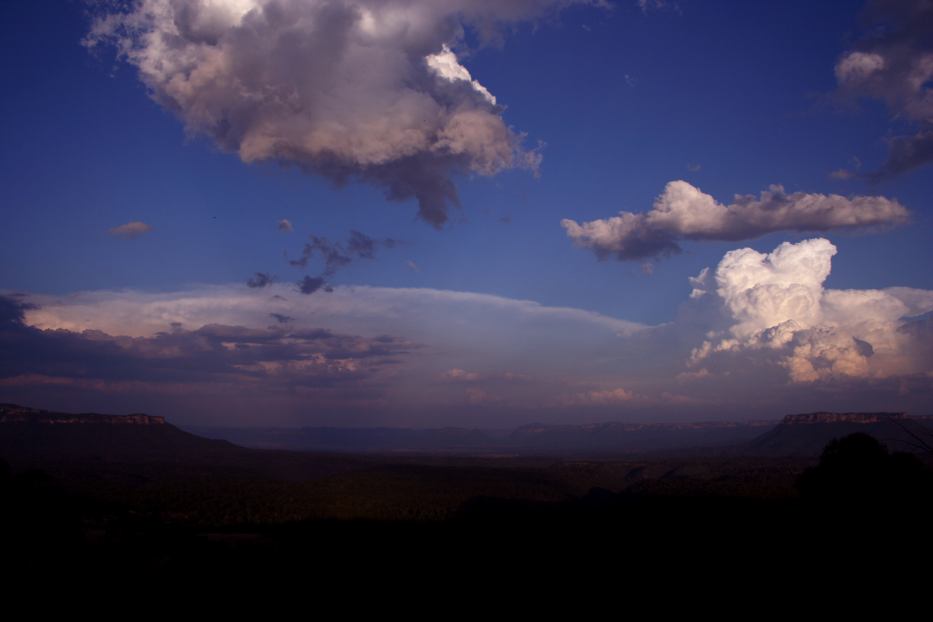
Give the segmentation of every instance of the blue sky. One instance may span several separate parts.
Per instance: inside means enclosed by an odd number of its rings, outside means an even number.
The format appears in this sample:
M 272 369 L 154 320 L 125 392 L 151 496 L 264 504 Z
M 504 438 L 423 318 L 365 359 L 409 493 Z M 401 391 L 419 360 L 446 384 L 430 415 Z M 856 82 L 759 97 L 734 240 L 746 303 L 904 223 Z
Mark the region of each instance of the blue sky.
M 498 44 L 484 45 L 470 23 L 455 49 L 459 62 L 496 97 L 504 123 L 544 156 L 537 175 L 510 166 L 494 175 L 453 173 L 461 204 L 441 230 L 418 219 L 416 200 L 387 201 L 382 187 L 352 180 L 341 186 L 292 164 L 269 161 L 246 163 L 207 135 L 186 131 L 178 115 L 149 95 L 135 64 L 117 57 L 108 45 L 82 46 L 95 15 L 85 3 L 12 2 L 4 5 L 2 64 L 10 89 L 0 103 L 3 226 L 0 230 L 0 290 L 52 297 L 95 291 L 178 292 L 219 285 L 242 286 L 256 271 L 275 275 L 283 285 L 322 271 L 319 263 L 302 270 L 289 265 L 283 253 L 296 258 L 310 234 L 344 242 L 351 231 L 400 242 L 339 270 L 331 285 L 472 292 L 583 310 L 649 326 L 677 322 L 690 298 L 688 278 L 717 265 L 728 251 L 748 246 L 766 254 L 782 243 L 814 238 L 813 232 L 782 229 L 740 240 L 686 239 L 680 254 L 637 261 L 602 260 L 572 241 L 560 224 L 563 218 L 589 223 L 623 212 L 647 213 L 668 182 L 682 179 L 727 205 L 735 194 L 754 194 L 780 183 L 789 192 L 876 196 L 898 201 L 911 213 L 908 225 L 834 229 L 818 232 L 838 249 L 824 287 L 838 290 L 901 287 L 932 290 L 933 176 L 928 165 L 874 182 L 857 174 L 880 169 L 888 156 L 887 139 L 923 128 L 923 122 L 874 97 L 843 97 L 835 67 L 863 38 L 862 1 L 757 3 L 681 1 L 643 12 L 635 1 L 617 0 L 611 9 L 579 5 L 503 25 Z M 148 223 L 153 230 L 132 240 L 108 234 L 110 229 L 133 220 Z M 910 370 L 922 387 L 912 405 L 929 406 L 928 360 Z M 362 335 L 382 327 L 344 326 Z M 294 225 L 291 234 L 277 229 L 283 217 Z M 839 169 L 854 170 L 848 180 L 830 176 Z M 622 375 L 616 385 L 628 387 L 630 377 Z

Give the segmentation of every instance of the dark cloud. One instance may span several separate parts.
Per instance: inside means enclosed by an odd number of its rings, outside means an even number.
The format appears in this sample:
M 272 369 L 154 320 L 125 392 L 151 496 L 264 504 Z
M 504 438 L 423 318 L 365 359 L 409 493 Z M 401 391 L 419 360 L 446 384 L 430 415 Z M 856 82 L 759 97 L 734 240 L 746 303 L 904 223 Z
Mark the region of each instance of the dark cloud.
M 267 273 L 256 272 L 254 276 L 249 279 L 246 283 L 247 286 L 251 288 L 263 288 L 275 282 L 275 276 Z
M 283 324 L 291 322 L 294 318 L 290 316 L 284 314 L 276 313 L 270 313 L 269 315 L 279 323 Z
M 338 269 L 352 262 L 352 258 L 347 254 L 339 243 L 332 243 L 328 238 L 311 235 L 309 243 L 305 244 L 300 257 L 289 261 L 292 266 L 299 267 L 306 267 L 311 259 L 316 255 L 320 256 L 324 263 L 324 269 L 323 274 L 327 276 L 333 276 Z
M 309 243 L 305 244 L 300 257 L 289 262 L 293 266 L 305 268 L 313 257 L 318 256 L 324 261 L 323 277 L 332 277 L 339 269 L 348 265 L 356 259 L 374 259 L 377 247 L 393 249 L 400 243 L 392 238 L 376 239 L 372 238 L 356 230 L 352 230 L 346 243 L 332 242 L 326 237 L 311 235 Z
M 137 71 L 152 98 L 179 117 L 189 132 L 206 136 L 222 149 L 238 155 L 243 162 L 274 161 L 293 165 L 341 184 L 355 179 L 381 186 L 390 201 L 418 200 L 420 218 L 437 227 L 444 225 L 450 208 L 460 203 L 452 179 L 459 174 L 493 175 L 510 168 L 538 169 L 540 153 L 522 148 L 523 136 L 510 128 L 502 117 L 503 107 L 460 63 L 455 52 L 472 32 L 480 43 L 500 41 L 510 25 L 546 17 L 573 3 L 606 6 L 605 0 L 247 0 L 235 2 L 206 2 L 202 0 L 137 0 L 121 11 L 104 2 L 83 43 L 89 48 L 106 44 Z
M 396 247 L 397 241 L 389 238 L 378 240 L 372 238 L 356 230 L 352 230 L 347 243 L 347 248 L 350 254 L 363 258 L 374 259 L 374 253 L 377 246 L 383 246 L 390 249 Z
M 916 133 L 910 136 L 902 136 L 891 141 L 888 160 L 879 170 L 865 175 L 874 180 L 902 173 L 933 161 L 933 4 L 927 0 L 876 0 L 869 3 L 864 11 L 865 35 L 853 48 L 845 52 L 836 64 L 835 72 L 841 94 L 854 97 L 867 97 L 881 100 L 896 117 L 914 126 Z
M 917 133 L 913 135 L 897 137 L 889 141 L 889 152 L 888 159 L 879 170 L 867 176 L 872 179 L 878 180 L 906 172 L 933 161 L 933 125 L 931 128 Z
M 278 230 L 283 232 L 288 233 L 292 232 L 294 228 L 291 222 L 287 219 L 282 219 L 278 221 L 277 226 Z
M 374 259 L 377 248 L 393 248 L 398 245 L 398 241 L 390 238 L 378 239 L 372 238 L 358 231 L 352 230 L 346 243 L 333 242 L 325 237 L 312 235 L 309 242 L 305 244 L 300 257 L 289 261 L 292 266 L 305 268 L 315 256 L 320 257 L 324 265 L 320 277 L 305 276 L 298 284 L 300 293 L 311 294 L 323 288 L 327 292 L 333 291 L 331 287 L 327 284 L 327 280 L 335 276 L 338 270 L 350 264 L 357 259 Z
M 249 383 L 258 380 L 270 386 L 308 386 L 325 387 L 362 381 L 372 376 L 380 367 L 391 364 L 412 349 L 411 344 L 386 336 L 373 339 L 335 333 L 321 329 L 288 329 L 283 326 L 260 329 L 210 323 L 195 330 L 185 330 L 176 324 L 171 331 L 148 337 L 113 336 L 98 330 L 78 332 L 66 330 L 40 330 L 24 323 L 24 314 L 30 307 L 11 297 L 0 298 L 0 383 L 9 386 L 39 378 L 54 379 L 59 383 L 76 382 L 208 383 L 219 382 Z
M 300 293 L 307 295 L 313 294 L 325 285 L 324 279 L 319 277 L 314 277 L 306 276 L 297 283 Z

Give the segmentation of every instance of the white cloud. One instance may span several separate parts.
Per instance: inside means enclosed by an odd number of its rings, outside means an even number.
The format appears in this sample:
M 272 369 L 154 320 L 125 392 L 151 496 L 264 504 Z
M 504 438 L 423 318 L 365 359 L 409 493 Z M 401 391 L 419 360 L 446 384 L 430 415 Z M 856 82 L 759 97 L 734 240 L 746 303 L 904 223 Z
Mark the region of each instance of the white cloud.
M 933 312 L 933 292 L 903 288 L 883 290 L 828 290 L 823 285 L 831 270 L 831 260 L 838 250 L 827 239 L 811 239 L 796 244 L 784 243 L 767 255 L 749 248 L 739 249 L 726 254 L 715 271 L 716 293 L 721 301 L 731 324 L 727 330 L 717 333 L 694 350 L 691 362 L 697 364 L 720 352 L 774 351 L 792 381 L 802 383 L 841 378 L 880 378 L 929 372 L 929 362 L 916 357 L 910 335 L 903 330 L 908 317 Z
M 473 382 L 477 381 L 481 378 L 480 374 L 457 368 L 452 368 L 443 374 L 443 378 L 456 382 Z
M 593 0 L 523 0 L 503 3 L 471 0 L 239 0 L 230 3 L 211 0 L 138 0 L 124 12 L 104 8 L 94 21 L 85 41 L 86 46 L 110 45 L 133 67 L 155 101 L 180 117 L 189 132 L 210 137 L 221 149 L 238 154 L 244 162 L 270 160 L 289 163 L 340 182 L 351 176 L 382 186 L 391 200 L 418 199 L 421 217 L 437 227 L 445 222 L 448 208 L 459 201 L 450 177 L 461 172 L 491 175 L 512 167 L 536 168 L 541 154 L 521 148 L 522 136 L 508 128 L 494 96 L 463 67 L 455 52 L 469 28 L 486 40 L 496 38 L 502 26 L 537 19 L 571 4 L 604 4 Z
M 574 394 L 565 398 L 564 403 L 569 406 L 609 406 L 627 403 L 637 398 L 634 393 L 624 388 L 613 388 L 609 389 L 587 391 Z
M 835 72 L 838 81 L 842 84 L 851 84 L 863 82 L 868 79 L 874 74 L 884 69 L 885 65 L 884 58 L 877 53 L 850 52 L 841 59 L 836 65 Z
M 618 216 L 581 223 L 566 218 L 561 223 L 568 236 L 578 245 L 592 250 L 601 258 L 613 256 L 621 260 L 632 260 L 680 252 L 678 240 L 743 240 L 780 230 L 811 231 L 899 224 L 908 220 L 908 210 L 895 200 L 877 196 L 858 196 L 850 198 L 834 194 L 786 193 L 781 186 L 774 185 L 756 197 L 752 195 L 736 195 L 732 204 L 724 205 L 686 181 L 679 180 L 668 183 L 649 211 L 644 213 L 620 212 Z
M 481 84 L 473 79 L 469 71 L 460 63 L 455 54 L 445 43 L 441 51 L 435 54 L 428 55 L 425 60 L 429 68 L 438 76 L 450 82 L 464 81 L 468 83 L 492 105 L 496 106 L 496 98 Z

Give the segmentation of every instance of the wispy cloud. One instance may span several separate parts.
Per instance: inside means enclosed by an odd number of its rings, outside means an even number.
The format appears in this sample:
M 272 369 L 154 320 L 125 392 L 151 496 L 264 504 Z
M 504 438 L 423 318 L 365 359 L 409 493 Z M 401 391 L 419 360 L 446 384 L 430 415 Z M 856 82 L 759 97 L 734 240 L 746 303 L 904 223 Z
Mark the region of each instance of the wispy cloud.
M 153 226 L 141 221 L 133 221 L 114 227 L 108 230 L 108 234 L 118 237 L 129 239 L 137 238 L 153 230 Z
M 251 288 L 263 288 L 275 282 L 275 276 L 270 274 L 261 272 L 256 272 L 253 277 L 247 280 L 246 285 Z

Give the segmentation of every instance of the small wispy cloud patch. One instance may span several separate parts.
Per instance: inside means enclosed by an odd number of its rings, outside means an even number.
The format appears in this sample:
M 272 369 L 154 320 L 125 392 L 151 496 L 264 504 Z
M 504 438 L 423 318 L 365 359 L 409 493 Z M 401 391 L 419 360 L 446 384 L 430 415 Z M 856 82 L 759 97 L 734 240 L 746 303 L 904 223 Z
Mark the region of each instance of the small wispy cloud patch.
M 251 288 L 263 288 L 275 282 L 275 276 L 270 274 L 261 272 L 256 272 L 246 283 L 247 286 Z
M 333 242 L 325 237 L 312 235 L 303 248 L 301 256 L 288 262 L 295 267 L 306 268 L 314 258 L 319 258 L 324 265 L 319 277 L 306 276 L 297 284 L 301 293 L 308 295 L 322 289 L 330 291 L 327 281 L 334 277 L 338 271 L 359 259 L 374 259 L 378 248 L 395 248 L 400 242 L 391 238 L 376 239 L 353 229 L 345 243 Z
M 153 227 L 145 222 L 139 221 L 132 221 L 109 229 L 108 233 L 113 236 L 128 239 L 134 239 L 152 231 Z

